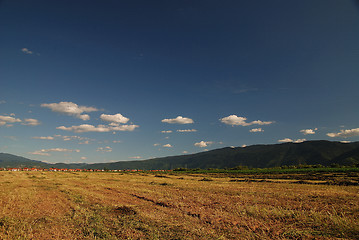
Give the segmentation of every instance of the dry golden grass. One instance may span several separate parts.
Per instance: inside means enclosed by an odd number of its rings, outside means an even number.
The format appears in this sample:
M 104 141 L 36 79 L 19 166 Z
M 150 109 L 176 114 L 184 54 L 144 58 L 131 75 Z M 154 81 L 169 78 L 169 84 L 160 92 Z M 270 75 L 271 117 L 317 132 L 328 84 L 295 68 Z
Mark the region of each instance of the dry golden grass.
M 234 182 L 226 176 L 217 177 L 194 175 L 157 175 L 142 173 L 89 173 L 81 172 L 71 173 L 49 172 L 0 172 L 0 239 L 359 239 L 359 186 L 342 186 L 293 184 L 286 182 Z

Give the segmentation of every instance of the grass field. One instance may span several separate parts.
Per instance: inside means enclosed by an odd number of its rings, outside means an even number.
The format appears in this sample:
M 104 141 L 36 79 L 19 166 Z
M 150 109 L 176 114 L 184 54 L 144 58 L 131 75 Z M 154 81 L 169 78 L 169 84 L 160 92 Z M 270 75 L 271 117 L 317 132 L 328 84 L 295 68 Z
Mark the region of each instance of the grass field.
M 319 179 L 306 179 L 306 184 L 297 184 L 297 180 L 290 177 L 271 175 L 265 178 L 258 176 L 218 174 L 200 174 L 178 173 L 156 175 L 149 173 L 40 172 L 15 172 L 1 171 L 0 176 L 0 239 L 359 239 L 359 186 L 316 184 Z M 358 179 L 358 172 L 353 175 L 339 175 L 339 178 Z

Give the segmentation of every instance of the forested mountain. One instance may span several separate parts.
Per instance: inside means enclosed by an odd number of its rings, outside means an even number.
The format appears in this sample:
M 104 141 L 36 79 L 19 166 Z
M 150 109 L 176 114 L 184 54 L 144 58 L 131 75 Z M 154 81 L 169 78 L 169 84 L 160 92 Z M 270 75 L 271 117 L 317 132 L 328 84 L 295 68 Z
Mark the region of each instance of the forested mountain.
M 49 164 L 39 161 L 31 160 L 26 158 L 10 154 L 6 153 L 0 153 L 0 167 L 7 167 L 11 168 L 22 167 L 45 167 Z
M 307 141 L 302 143 L 289 143 L 266 145 L 255 145 L 244 147 L 230 147 L 192 154 L 159 158 L 137 161 L 125 161 L 109 163 L 87 164 L 66 164 L 62 163 L 54 164 L 49 164 L 20 157 L 9 154 L 0 153 L 0 167 L 31 167 L 31 166 L 48 168 L 52 167 L 63 168 L 110 169 L 142 169 L 146 170 L 155 169 L 171 169 L 183 167 L 186 168 L 230 168 L 238 166 L 245 166 L 258 168 L 305 164 L 311 165 L 316 164 L 327 166 L 334 163 L 344 165 L 359 164 L 359 142 L 349 143 L 345 143 L 326 141 Z
M 51 164 L 44 162 L 29 159 L 11 154 L 5 153 L 0 153 L 0 167 L 3 168 L 25 168 L 23 167 L 32 168 L 32 167 L 39 168 L 87 168 L 85 167 L 89 165 L 87 164 L 71 164 L 61 163 Z
M 233 148 L 229 147 L 193 154 L 160 158 L 140 161 L 106 163 L 106 168 L 111 169 L 172 169 L 181 167 L 190 168 L 229 168 L 239 166 L 244 166 L 260 168 L 281 166 L 285 165 L 314 164 L 321 164 L 327 166 L 333 163 L 337 163 L 343 165 L 359 164 L 359 142 L 349 143 L 345 143 L 325 141 L 309 141 L 301 143 L 288 143 L 268 145 L 255 145 L 244 147 L 239 147 Z M 100 167 L 104 164 L 94 164 L 92 166 Z

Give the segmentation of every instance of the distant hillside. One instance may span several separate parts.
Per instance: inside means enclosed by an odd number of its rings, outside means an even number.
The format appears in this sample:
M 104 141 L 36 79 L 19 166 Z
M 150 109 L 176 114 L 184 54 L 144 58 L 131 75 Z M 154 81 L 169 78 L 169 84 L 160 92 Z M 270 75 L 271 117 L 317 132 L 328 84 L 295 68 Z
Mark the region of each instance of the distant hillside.
M 4 153 L 0 153 L 0 167 L 14 168 L 17 167 L 39 167 L 39 168 L 43 167 L 47 167 L 48 164 L 40 161 L 31 160 L 26 158 L 10 154 Z
M 0 167 L 3 168 L 14 168 L 23 167 L 50 168 L 87 168 L 85 167 L 89 164 L 69 164 L 61 163 L 51 164 L 22 157 L 6 153 L 0 153 Z
M 315 164 L 321 164 L 325 166 L 335 163 L 346 165 L 355 164 L 359 163 L 359 142 L 349 143 L 345 143 L 326 141 L 308 141 L 301 143 L 288 143 L 268 145 L 256 145 L 248 146 L 244 148 L 240 147 L 232 148 L 228 147 L 200 153 L 187 155 L 167 157 L 140 161 L 118 162 L 102 164 L 91 164 L 91 167 L 100 168 L 104 166 L 109 169 L 172 169 L 181 167 L 192 168 L 229 168 L 239 166 L 245 166 L 258 168 L 282 166 L 284 165 Z
M 311 165 L 316 164 L 320 164 L 327 166 L 333 163 L 344 165 L 359 164 L 359 142 L 349 143 L 345 143 L 326 141 L 307 141 L 302 143 L 289 143 L 266 145 L 256 145 L 232 148 L 228 147 L 194 154 L 174 156 L 138 161 L 126 161 L 109 163 L 87 164 L 66 164 L 62 163 L 54 164 L 49 164 L 20 157 L 9 154 L 0 153 L 0 167 L 14 167 L 19 166 L 28 167 L 35 166 L 48 168 L 52 167 L 63 168 L 104 169 L 141 169 L 145 170 L 160 169 L 172 169 L 181 167 L 188 168 L 200 168 L 204 169 L 211 168 L 229 168 L 239 166 L 245 166 L 258 168 L 305 164 Z

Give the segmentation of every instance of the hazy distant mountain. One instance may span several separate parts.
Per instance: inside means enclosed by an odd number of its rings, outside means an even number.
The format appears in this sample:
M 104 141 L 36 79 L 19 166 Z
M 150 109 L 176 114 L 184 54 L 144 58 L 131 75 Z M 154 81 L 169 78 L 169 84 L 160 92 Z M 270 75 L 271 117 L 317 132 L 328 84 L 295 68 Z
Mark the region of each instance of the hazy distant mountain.
M 31 160 L 26 158 L 10 154 L 4 153 L 0 153 L 0 167 L 7 167 L 11 168 L 20 167 L 45 167 L 49 164 L 39 161 Z
M 22 157 L 6 153 L 0 153 L 0 167 L 3 168 L 9 168 L 26 167 L 47 168 L 84 168 L 89 164 L 69 164 L 61 163 L 51 164 Z
M 194 154 L 174 156 L 138 161 L 125 161 L 109 163 L 87 164 L 49 164 L 20 157 L 9 154 L 0 153 L 0 167 L 19 166 L 32 166 L 65 168 L 118 169 L 142 169 L 146 170 L 155 169 L 172 169 L 181 167 L 190 168 L 229 168 L 239 166 L 244 166 L 260 168 L 267 167 L 273 167 L 287 165 L 310 164 L 321 164 L 327 166 L 333 163 L 345 165 L 355 164 L 359 164 L 359 142 L 349 143 L 345 143 L 326 141 L 307 141 L 302 143 L 289 143 L 266 145 L 256 145 L 232 148 L 228 147 Z

